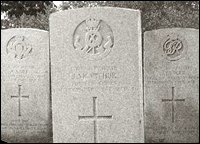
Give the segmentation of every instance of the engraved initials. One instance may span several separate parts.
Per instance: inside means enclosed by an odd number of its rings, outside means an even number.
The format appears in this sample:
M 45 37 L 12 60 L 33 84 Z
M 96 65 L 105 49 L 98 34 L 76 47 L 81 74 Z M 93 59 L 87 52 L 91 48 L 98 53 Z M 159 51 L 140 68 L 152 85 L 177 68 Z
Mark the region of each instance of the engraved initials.
M 166 39 L 165 37 L 162 43 L 162 47 L 164 54 L 164 56 L 168 59 L 172 61 L 177 60 L 184 56 L 185 55 L 187 51 L 187 47 L 186 40 L 179 35 L 179 34 L 172 33 L 168 35 L 167 35 Z
M 164 47 L 165 53 L 168 55 L 174 55 L 172 54 L 178 53 L 180 56 L 181 52 L 179 51 L 183 48 L 183 44 L 179 39 L 173 40 L 169 39 L 165 42 Z

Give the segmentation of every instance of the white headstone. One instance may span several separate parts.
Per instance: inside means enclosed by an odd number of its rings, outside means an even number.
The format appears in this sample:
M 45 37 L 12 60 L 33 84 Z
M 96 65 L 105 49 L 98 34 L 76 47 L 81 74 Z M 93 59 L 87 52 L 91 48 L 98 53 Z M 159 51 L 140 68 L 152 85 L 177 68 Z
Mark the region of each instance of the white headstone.
M 143 118 L 142 75 L 141 30 L 141 21 L 140 12 L 136 10 L 113 8 L 106 8 L 86 8 L 66 11 L 52 14 L 50 18 L 50 34 L 51 48 L 52 86 L 54 138 L 54 142 L 59 143 L 121 143 L 132 142 L 139 143 L 144 141 Z
M 2 30 L 1 33 L 1 139 L 4 141 L 14 143 L 29 143 L 52 142 L 51 134 L 52 132 L 50 104 L 49 73 L 49 40 L 48 35 L 50 34 L 46 31 L 31 29 L 9 29 L 7 30 Z
M 144 71 L 144 86 L 145 94 L 144 92 L 145 110 L 145 138 L 146 142 L 167 143 L 194 143 L 199 142 L 199 30 L 183 28 L 174 28 L 170 29 L 163 29 L 145 32 L 144 39 L 144 64 L 145 62 Z

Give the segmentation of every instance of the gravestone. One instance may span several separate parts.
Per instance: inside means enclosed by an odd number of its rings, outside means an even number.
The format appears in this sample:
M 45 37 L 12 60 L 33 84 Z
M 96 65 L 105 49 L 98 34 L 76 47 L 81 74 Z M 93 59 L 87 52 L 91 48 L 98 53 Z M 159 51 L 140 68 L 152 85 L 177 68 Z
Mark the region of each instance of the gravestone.
M 199 30 L 183 28 L 174 28 L 170 29 L 163 29 L 145 32 L 144 39 L 144 83 L 145 121 L 145 142 L 152 143 L 150 142 L 163 143 L 194 143 L 199 142 Z
M 141 25 L 140 12 L 135 10 L 122 9 L 118 8 L 89 8 L 72 10 L 51 14 L 50 19 L 51 62 L 52 72 L 52 97 L 53 123 L 54 143 L 101 143 L 140 142 L 144 141 L 142 95 L 142 72 L 141 33 Z
M 14 143 L 45 143 L 52 142 L 52 132 L 50 104 L 49 74 L 49 45 L 48 32 L 40 30 L 32 29 L 9 29 L 7 30 L 2 30 L 1 33 L 1 139 L 4 141 Z

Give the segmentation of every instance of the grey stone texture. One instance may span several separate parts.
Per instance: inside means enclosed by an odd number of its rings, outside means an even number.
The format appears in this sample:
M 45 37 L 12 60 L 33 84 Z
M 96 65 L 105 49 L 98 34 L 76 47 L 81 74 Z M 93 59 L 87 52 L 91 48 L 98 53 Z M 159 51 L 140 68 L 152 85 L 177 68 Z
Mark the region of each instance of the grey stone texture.
M 49 33 L 45 31 L 33 29 L 27 29 L 10 29 L 1 31 L 1 140 L 5 141 L 9 143 L 45 143 L 52 142 L 52 135 L 51 112 L 50 104 L 49 73 Z
M 146 32 L 144 35 L 144 99 L 145 105 L 144 109 L 145 115 L 145 142 L 152 143 L 184 143 L 199 142 L 199 30 L 187 28 L 173 28 L 169 29 L 162 29 Z
M 55 13 L 50 16 L 50 34 L 51 56 L 52 80 L 52 97 L 53 123 L 54 143 L 61 143 L 117 143 L 124 142 L 126 143 L 133 142 L 137 143 L 144 142 L 143 116 L 142 77 L 141 18 L 140 11 L 117 8 L 111 8 L 105 7 L 103 8 L 85 8 Z

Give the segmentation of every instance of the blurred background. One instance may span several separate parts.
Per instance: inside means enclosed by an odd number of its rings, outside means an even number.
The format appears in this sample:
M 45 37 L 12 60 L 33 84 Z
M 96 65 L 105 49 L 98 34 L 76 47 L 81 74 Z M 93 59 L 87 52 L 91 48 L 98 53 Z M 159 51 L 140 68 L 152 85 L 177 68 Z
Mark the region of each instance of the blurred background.
M 64 10 L 80 8 L 85 7 L 98 7 L 102 6 L 117 7 L 135 9 L 141 10 L 142 18 L 142 24 L 143 32 L 145 31 L 163 28 L 179 27 L 184 28 L 194 28 L 199 29 L 199 1 L 1 1 L 1 29 L 16 28 L 34 28 L 46 30 L 49 30 L 49 26 L 48 22 L 50 14 L 59 11 L 64 11 Z

